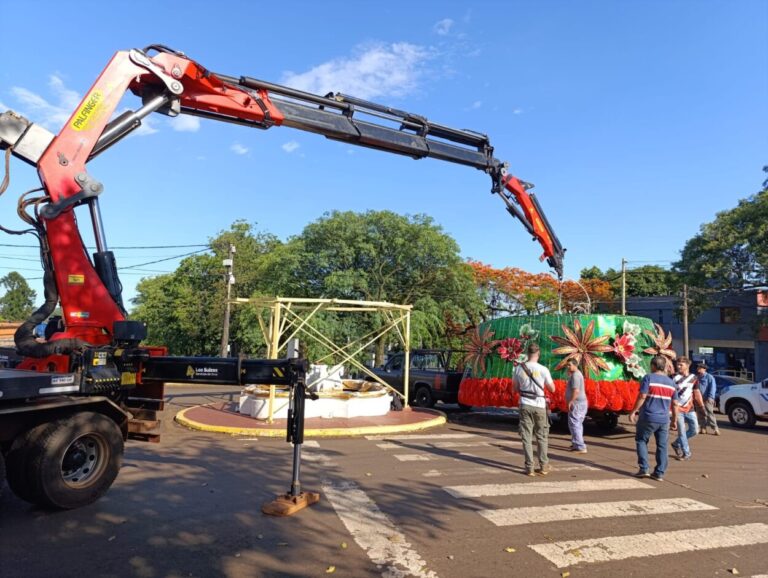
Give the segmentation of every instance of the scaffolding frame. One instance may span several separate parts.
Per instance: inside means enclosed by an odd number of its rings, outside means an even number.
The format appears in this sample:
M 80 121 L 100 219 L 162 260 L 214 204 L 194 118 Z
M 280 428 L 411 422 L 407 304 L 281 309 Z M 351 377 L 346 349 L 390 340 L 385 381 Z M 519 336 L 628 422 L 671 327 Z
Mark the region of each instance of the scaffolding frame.
M 319 363 L 336 355 L 340 358 L 331 371 L 345 364 L 350 364 L 396 395 L 403 399 L 404 407 L 408 409 L 410 357 L 410 318 L 412 306 L 386 302 L 315 298 L 288 298 L 279 296 L 271 298 L 238 298 L 230 301 L 234 304 L 245 304 L 254 305 L 258 308 L 257 317 L 267 348 L 267 358 L 276 360 L 292 339 L 302 335 L 310 342 L 314 341 L 328 348 L 331 352 L 315 361 Z M 390 332 L 397 334 L 404 351 L 403 384 L 404 393 L 399 392 L 353 357 Z M 313 318 L 321 311 L 357 313 L 379 312 L 385 319 L 387 323 L 344 345 L 339 345 L 312 324 Z M 269 385 L 268 423 L 272 423 L 275 410 L 275 385 Z M 269 310 L 269 317 L 266 321 L 263 314 Z

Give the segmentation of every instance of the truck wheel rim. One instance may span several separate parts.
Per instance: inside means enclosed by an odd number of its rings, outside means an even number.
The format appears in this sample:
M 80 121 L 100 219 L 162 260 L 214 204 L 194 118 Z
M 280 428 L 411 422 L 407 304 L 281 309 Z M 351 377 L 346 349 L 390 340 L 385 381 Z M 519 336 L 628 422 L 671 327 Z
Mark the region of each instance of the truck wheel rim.
M 76 439 L 67 449 L 62 460 L 61 471 L 62 478 L 67 485 L 74 488 L 81 488 L 88 485 L 98 478 L 102 470 L 108 453 L 105 441 L 99 436 L 89 434 Z
M 732 411 L 732 415 L 735 422 L 739 424 L 743 424 L 747 423 L 748 419 L 747 412 L 742 408 L 736 408 Z

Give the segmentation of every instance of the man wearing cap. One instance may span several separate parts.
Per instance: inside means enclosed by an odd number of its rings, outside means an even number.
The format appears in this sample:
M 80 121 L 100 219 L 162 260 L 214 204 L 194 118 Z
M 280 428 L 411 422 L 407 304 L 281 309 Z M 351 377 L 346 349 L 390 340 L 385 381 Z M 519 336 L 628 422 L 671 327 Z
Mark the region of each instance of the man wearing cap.
M 700 433 L 706 433 L 709 428 L 713 435 L 719 436 L 720 432 L 718 426 L 714 413 L 716 390 L 716 383 L 714 377 L 707 373 L 707 364 L 703 360 L 697 364 L 697 378 L 700 392 L 704 402 L 704 406 L 700 411 L 701 428 Z

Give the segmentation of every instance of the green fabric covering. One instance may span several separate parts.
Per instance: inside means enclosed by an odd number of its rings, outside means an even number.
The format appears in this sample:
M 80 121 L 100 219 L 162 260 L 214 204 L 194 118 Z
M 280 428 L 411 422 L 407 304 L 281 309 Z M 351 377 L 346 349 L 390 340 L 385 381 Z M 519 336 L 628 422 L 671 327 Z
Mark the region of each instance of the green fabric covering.
M 612 337 L 605 343 L 612 345 L 614 338 L 624 334 L 624 321 L 640 326 L 642 332 L 636 336 L 635 353 L 641 358 L 640 365 L 649 373 L 649 366 L 652 355 L 643 353 L 643 349 L 653 346 L 653 342 L 643 331 L 648 330 L 655 335 L 654 323 L 650 319 L 643 317 L 600 314 L 589 315 L 583 314 L 563 314 L 557 315 L 513 316 L 493 320 L 483 323 L 480 328 L 481 333 L 488 328 L 493 332 L 492 340 L 500 340 L 510 338 L 520 338 L 520 330 L 527 323 L 540 334 L 532 341 L 538 343 L 541 348 L 540 362 L 551 370 L 554 379 L 567 379 L 566 370 L 554 371 L 555 367 L 565 356 L 552 354 L 552 350 L 560 346 L 549 336 L 566 337 L 562 324 L 574 330 L 574 320 L 578 319 L 585 331 L 591 320 L 595 322 L 593 337 L 608 335 Z M 629 379 L 636 380 L 626 369 L 622 360 L 612 352 L 595 354 L 609 365 L 611 371 L 601 371 L 596 375 L 584 376 L 591 379 L 608 381 Z M 486 372 L 475 376 L 485 378 L 498 377 L 511 377 L 514 372 L 514 364 L 501 358 L 496 348 L 485 360 Z

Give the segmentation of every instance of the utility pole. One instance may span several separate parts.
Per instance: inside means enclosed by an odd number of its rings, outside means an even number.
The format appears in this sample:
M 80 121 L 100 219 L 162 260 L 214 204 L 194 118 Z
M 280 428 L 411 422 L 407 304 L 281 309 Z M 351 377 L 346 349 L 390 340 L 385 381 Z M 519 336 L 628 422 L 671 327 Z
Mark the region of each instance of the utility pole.
M 226 270 L 225 276 L 226 288 L 225 313 L 224 318 L 220 357 L 228 357 L 229 336 L 231 287 L 235 284 L 235 279 L 232 273 L 233 269 L 233 260 L 236 249 L 234 245 L 230 244 L 228 258 L 223 260 L 223 265 Z
M 687 358 L 689 354 L 689 345 L 688 322 L 688 291 L 687 284 L 683 284 L 683 330 L 684 354 Z
M 621 315 L 626 315 L 626 265 L 627 261 L 622 257 L 622 280 L 621 285 L 622 289 L 621 310 Z

